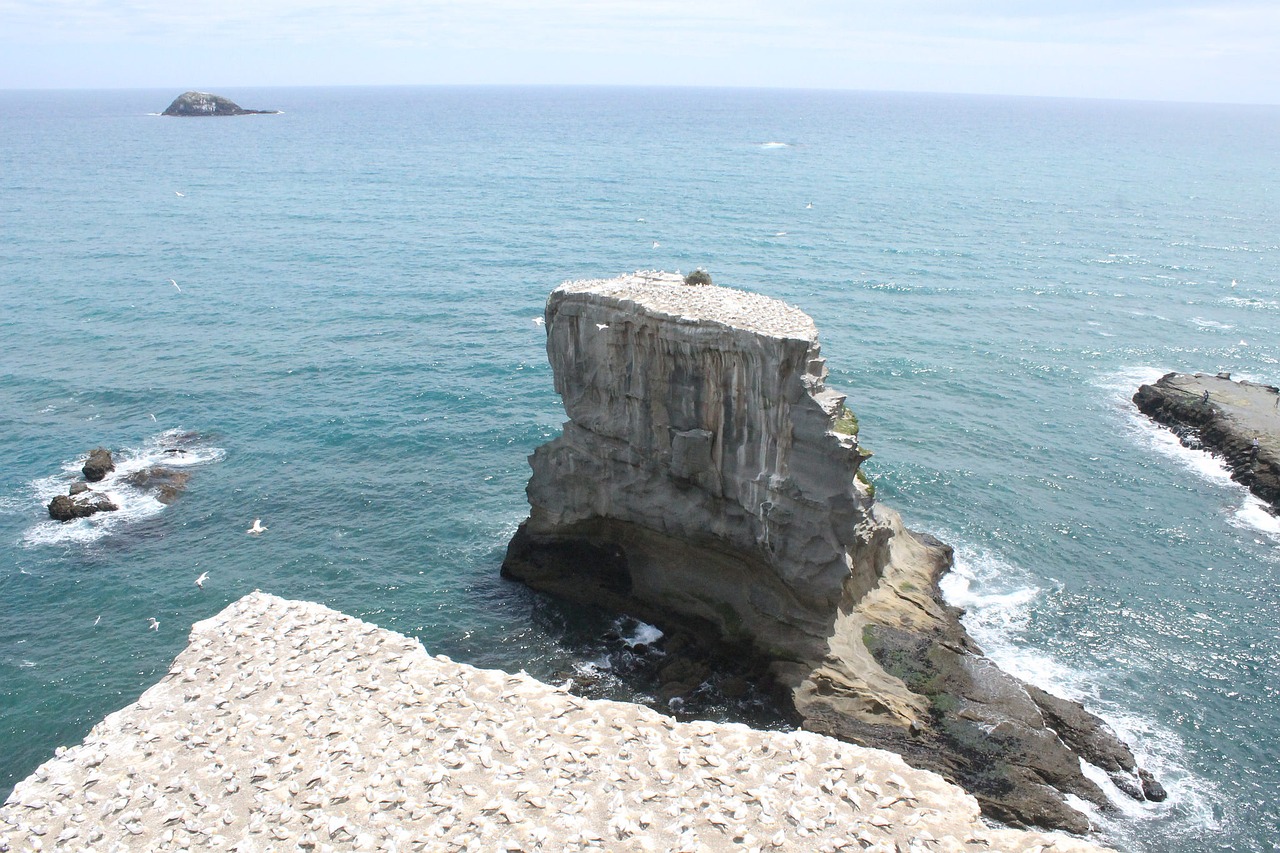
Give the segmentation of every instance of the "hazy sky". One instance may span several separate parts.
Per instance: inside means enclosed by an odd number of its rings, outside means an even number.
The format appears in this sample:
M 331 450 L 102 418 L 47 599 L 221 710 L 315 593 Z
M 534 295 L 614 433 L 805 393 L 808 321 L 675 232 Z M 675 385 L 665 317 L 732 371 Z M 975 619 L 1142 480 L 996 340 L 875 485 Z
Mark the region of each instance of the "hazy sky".
M 1275 0 L 879 0 L 366 0 L 192 0 L 0 0 L 0 88 L 220 88 L 285 85 L 513 83 L 753 86 L 959 92 L 1266 103 L 1280 103 L 1280 3 Z

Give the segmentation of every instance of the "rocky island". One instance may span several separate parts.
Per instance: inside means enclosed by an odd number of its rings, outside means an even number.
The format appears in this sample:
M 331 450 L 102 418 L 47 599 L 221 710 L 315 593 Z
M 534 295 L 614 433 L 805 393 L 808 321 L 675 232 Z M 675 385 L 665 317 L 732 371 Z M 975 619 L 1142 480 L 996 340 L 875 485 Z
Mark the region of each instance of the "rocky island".
M 854 851 L 1100 853 L 1102 849 L 1079 838 L 988 827 L 981 821 L 975 800 L 932 773 L 911 769 L 897 756 L 805 732 L 763 732 L 732 724 L 681 723 L 640 705 L 577 698 L 523 674 L 481 670 L 428 654 L 417 641 L 323 607 L 254 592 L 192 627 L 190 642 L 163 679 L 133 703 L 98 723 L 81 744 L 63 749 L 14 789 L 0 810 L 0 851 L 230 849 L 234 850 L 613 851 Z
M 280 110 L 254 110 L 242 108 L 227 98 L 213 94 L 194 91 L 189 91 L 176 98 L 161 115 L 168 116 L 189 117 L 204 116 L 234 116 L 260 114 L 279 114 Z
M 1280 513 L 1280 389 L 1274 386 L 1244 381 L 1233 381 L 1228 373 L 1200 374 L 1167 373 L 1155 383 L 1141 385 L 1132 398 L 1139 410 L 1157 422 L 1172 429 L 1186 447 L 1202 447 L 1223 458 L 1230 469 L 1232 477 L 1269 505 L 1273 513 Z
M 530 456 L 529 515 L 509 545 L 502 571 L 550 593 L 708 636 L 764 661 L 806 728 L 852 743 L 891 749 L 914 766 L 933 770 L 975 794 L 985 815 L 1009 824 L 1089 832 L 1090 820 L 1066 801 L 1070 794 L 1108 810 L 1111 800 L 1081 769 L 1081 759 L 1106 771 L 1117 787 L 1136 799 L 1163 800 L 1165 792 L 1103 722 L 1078 704 L 1055 697 L 1004 673 L 983 655 L 940 594 L 938 580 L 951 564 L 951 548 L 931 537 L 910 531 L 858 475 L 865 454 L 844 395 L 827 388 L 816 327 L 803 311 L 757 294 L 713 286 L 687 286 L 675 274 L 640 273 L 611 280 L 568 282 L 550 294 L 544 318 L 555 384 L 569 417 L 562 434 Z

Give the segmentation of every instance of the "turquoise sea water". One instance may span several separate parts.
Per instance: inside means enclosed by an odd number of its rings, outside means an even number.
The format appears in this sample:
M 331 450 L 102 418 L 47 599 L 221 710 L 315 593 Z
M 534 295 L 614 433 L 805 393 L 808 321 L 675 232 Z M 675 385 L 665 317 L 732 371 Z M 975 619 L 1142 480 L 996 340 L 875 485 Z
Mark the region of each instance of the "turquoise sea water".
M 1169 802 L 1106 819 L 1110 841 L 1130 851 L 1273 850 L 1280 832 L 1280 527 L 1206 456 L 1186 450 L 1133 412 L 1128 395 L 1166 370 L 1228 370 L 1238 377 L 1280 382 L 1280 109 L 890 94 L 685 90 L 391 88 L 223 91 L 246 107 L 284 109 L 284 115 L 189 121 L 156 117 L 177 91 L 0 93 L 0 792 L 161 677 L 193 624 L 253 589 L 314 600 L 420 638 L 429 650 L 471 663 L 554 676 L 580 655 L 561 611 L 497 577 L 504 545 L 525 513 L 526 455 L 558 432 L 563 417 L 534 317 L 559 281 L 648 268 L 711 270 L 716 283 L 758 290 L 804 308 L 818 322 L 831 376 L 859 416 L 879 497 L 957 548 L 958 568 L 946 587 L 981 643 L 1006 668 L 1089 704 L 1126 736 L 1172 792 Z M 189 488 L 169 507 L 117 486 L 126 506 L 116 517 L 58 526 L 43 511 L 91 446 L 107 444 L 135 467 L 164 455 L 187 430 Z M 270 528 L 261 538 L 244 535 L 255 516 Z

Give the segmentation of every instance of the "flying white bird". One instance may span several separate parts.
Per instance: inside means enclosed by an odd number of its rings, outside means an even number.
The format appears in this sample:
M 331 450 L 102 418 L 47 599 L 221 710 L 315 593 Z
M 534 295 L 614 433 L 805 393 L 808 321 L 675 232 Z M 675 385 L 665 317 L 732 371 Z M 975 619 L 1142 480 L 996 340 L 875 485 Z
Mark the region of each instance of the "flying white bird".
M 100 614 L 95 620 L 94 625 L 95 626 L 97 626 L 100 622 L 102 618 Z
M 159 625 L 158 621 L 153 617 L 149 617 L 149 629 L 151 630 L 158 631 Z
M 545 319 L 542 317 L 533 317 L 532 320 L 533 324 L 537 326 L 543 326 L 545 323 Z
M 185 197 L 185 194 L 181 192 L 177 191 L 175 191 L 175 195 L 179 197 Z
M 182 292 L 181 289 L 174 279 L 169 279 L 169 282 L 179 291 L 177 292 Z
M 155 415 L 153 413 L 149 415 L 153 421 L 154 422 L 157 420 Z
M 602 330 L 608 329 L 610 325 L 606 324 L 598 323 L 596 325 L 597 329 Z
M 267 530 L 268 528 L 262 525 L 259 518 L 255 518 L 250 529 L 246 531 L 249 534 L 257 535 Z
M 202 589 L 206 580 L 207 580 L 209 576 L 207 571 L 196 578 L 194 582 L 196 586 Z
M 660 247 L 660 243 L 658 241 L 654 241 L 652 244 L 652 248 L 656 249 Z

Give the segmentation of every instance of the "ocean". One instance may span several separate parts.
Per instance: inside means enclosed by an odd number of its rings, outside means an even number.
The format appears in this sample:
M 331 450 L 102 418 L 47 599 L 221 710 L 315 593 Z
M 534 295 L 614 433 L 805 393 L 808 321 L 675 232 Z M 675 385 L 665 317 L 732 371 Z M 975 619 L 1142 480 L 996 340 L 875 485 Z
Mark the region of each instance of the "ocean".
M 193 624 L 254 589 L 316 601 L 421 639 L 427 649 L 469 663 L 557 678 L 581 665 L 608 622 L 547 602 L 498 576 L 505 545 L 526 512 L 527 456 L 562 427 L 537 315 L 559 282 L 646 269 L 709 270 L 715 283 L 762 292 L 800 307 L 816 319 L 833 386 L 858 415 L 878 498 L 956 548 L 957 567 L 944 586 L 982 647 L 1009 671 L 1085 703 L 1127 738 L 1172 794 L 1165 804 L 1120 803 L 1117 815 L 1100 815 L 1106 840 L 1127 851 L 1280 850 L 1280 523 L 1227 477 L 1220 463 L 1148 423 L 1128 400 L 1139 384 L 1169 371 L 1230 371 L 1234 377 L 1280 383 L 1280 108 L 822 91 L 566 88 L 322 88 L 220 90 L 243 106 L 285 112 L 229 119 L 158 118 L 179 91 L 0 91 L 0 793 L 164 675 Z M 116 450 L 118 513 L 62 525 L 44 511 L 98 444 Z M 161 460 L 191 475 L 180 498 L 166 506 L 124 478 Z M 269 532 L 245 535 L 255 517 Z

